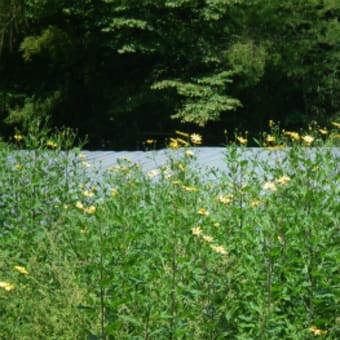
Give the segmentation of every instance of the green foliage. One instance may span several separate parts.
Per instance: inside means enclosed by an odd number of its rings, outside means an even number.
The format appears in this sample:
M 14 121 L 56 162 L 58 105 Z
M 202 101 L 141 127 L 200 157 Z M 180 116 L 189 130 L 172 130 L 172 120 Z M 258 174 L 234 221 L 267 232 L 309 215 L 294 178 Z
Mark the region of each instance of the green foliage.
M 178 94 L 186 99 L 184 102 L 183 106 L 172 118 L 179 118 L 183 122 L 195 123 L 203 127 L 209 120 L 218 120 L 222 112 L 234 110 L 242 104 L 236 99 L 230 98 L 223 94 L 225 92 L 226 84 L 232 83 L 231 77 L 232 73 L 225 71 L 209 77 L 204 77 L 192 80 L 194 82 L 187 83 L 176 81 L 163 81 L 153 84 L 152 89 L 161 90 L 168 88 L 175 88 Z
M 44 99 L 30 98 L 25 98 L 25 102 L 23 106 L 14 108 L 9 110 L 9 114 L 6 118 L 5 122 L 9 124 L 17 125 L 21 125 L 25 133 L 29 128 L 33 121 L 42 120 L 48 120 L 48 116 L 52 111 L 55 106 L 60 100 L 60 92 L 57 91 L 50 96 Z
M 119 159 L 116 166 L 106 169 L 89 164 L 77 150 L 62 152 L 60 142 L 73 143 L 67 130 L 52 134 L 38 126 L 27 135 L 15 134 L 16 146 L 0 145 L 0 198 L 1 273 L 0 282 L 0 333 L 3 338 L 90 338 L 117 339 L 138 338 L 179 339 L 183 338 L 204 339 L 214 338 L 257 339 L 312 339 L 317 335 L 329 339 L 338 339 L 340 332 L 339 322 L 338 247 L 339 214 L 338 207 L 339 187 L 338 156 L 331 147 L 340 125 L 335 122 L 332 130 L 320 129 L 315 123 L 306 131 L 281 131 L 278 125 L 271 123 L 270 132 L 264 134 L 259 144 L 264 147 L 258 157 L 247 157 L 246 138 L 238 134 L 226 145 L 225 158 L 228 169 L 222 173 L 197 168 L 195 147 L 168 150 L 167 164 L 155 164 L 155 169 L 145 174 L 140 167 L 126 158 Z M 181 133 L 181 143 L 192 137 Z
M 26 61 L 30 61 L 33 55 L 40 55 L 46 53 L 53 62 L 57 62 L 61 59 L 63 54 L 71 47 L 71 43 L 69 40 L 68 35 L 57 27 L 50 26 L 42 32 L 41 36 L 29 36 L 24 39 L 20 45 L 20 50 L 23 54 L 23 59 Z
M 9 49 L 12 50 L 16 39 L 16 35 L 20 29 L 24 24 L 24 14 L 23 16 L 24 9 L 24 5 L 25 1 L 21 0 L 2 0 L 0 4 L 0 55 L 4 48 L 8 46 Z
M 10 295 L 0 292 L 0 336 L 7 338 L 23 338 L 46 337 L 51 339 L 83 337 L 87 326 L 87 318 L 78 307 L 82 304 L 87 295 L 87 291 L 79 281 L 69 257 L 71 250 L 65 251 L 68 245 L 63 246 L 59 235 L 64 232 L 64 226 L 59 222 L 63 212 L 62 202 L 72 198 L 77 188 L 77 181 L 84 175 L 83 166 L 75 166 L 76 153 L 61 152 L 62 149 L 70 148 L 74 142 L 74 135 L 69 129 L 54 134 L 44 128 L 37 122 L 32 122 L 29 134 L 23 135 L 18 132 L 14 137 L 18 147 L 1 144 L 0 157 L 2 165 L 0 172 L 0 207 L 0 233 L 2 241 L 0 251 L 1 262 L 0 266 L 1 280 L 6 276 L 8 280 L 16 282 L 14 291 Z M 29 275 L 16 271 L 15 266 L 23 266 L 28 269 Z
M 337 1 L 295 0 L 282 1 L 276 0 L 217 0 L 111 1 L 107 1 L 3 0 L 0 5 L 0 92 L 5 95 L 0 100 L 1 120 L 13 115 L 28 120 L 35 106 L 41 106 L 43 101 L 47 100 L 45 114 L 52 116 L 52 123 L 80 128 L 83 134 L 89 133 L 97 146 L 105 144 L 107 139 L 114 147 L 127 127 L 131 135 L 143 135 L 146 130 L 170 130 L 170 116 L 181 122 L 204 126 L 211 121 L 222 121 L 221 125 L 233 128 L 242 126 L 251 129 L 264 129 L 268 119 L 276 118 L 288 126 L 298 126 L 312 119 L 327 122 L 339 113 L 339 51 L 340 41 L 339 6 Z M 59 93 L 59 100 L 53 101 L 47 99 L 55 93 Z
M 327 2 L 309 1 L 283 2 L 276 1 L 268 2 L 264 1 L 265 5 L 261 13 L 268 18 L 263 20 L 268 26 L 264 29 L 270 31 L 268 35 L 273 42 L 272 48 L 280 54 L 280 63 L 276 66 L 292 81 L 301 83 L 300 90 L 304 97 L 304 111 L 299 113 L 311 116 L 318 120 L 322 117 L 334 115 L 339 109 L 338 95 L 339 91 L 338 73 L 339 57 L 339 34 L 340 24 L 336 18 L 338 5 Z
M 262 46 L 256 46 L 253 42 L 237 42 L 231 46 L 229 50 L 227 55 L 228 61 L 235 73 L 240 75 L 245 78 L 245 85 L 249 86 L 258 83 L 264 75 L 266 62 L 266 58 L 268 58 L 266 49 Z
M 192 122 L 203 126 L 210 120 L 218 120 L 222 113 L 236 109 L 240 104 L 238 100 L 228 95 L 228 89 L 225 85 L 231 82 L 232 73 L 227 70 L 226 61 L 221 56 L 221 33 L 216 30 L 222 26 L 228 15 L 226 10 L 231 2 L 221 1 L 215 1 L 204 4 L 200 2 L 186 1 L 167 1 L 163 3 L 155 3 L 145 2 L 144 6 L 140 3 L 126 3 L 124 7 L 120 7 L 112 12 L 120 17 L 114 17 L 102 31 L 108 33 L 115 34 L 116 52 L 122 54 L 128 53 L 133 54 L 151 54 L 162 57 L 157 64 L 153 65 L 153 69 L 150 74 L 149 82 L 152 90 L 164 90 L 168 88 L 175 88 L 180 97 L 179 104 L 175 106 L 176 112 L 171 116 L 185 122 Z M 173 72 L 173 63 L 181 65 L 181 76 L 177 76 L 178 71 Z M 128 37 L 126 31 L 132 32 Z

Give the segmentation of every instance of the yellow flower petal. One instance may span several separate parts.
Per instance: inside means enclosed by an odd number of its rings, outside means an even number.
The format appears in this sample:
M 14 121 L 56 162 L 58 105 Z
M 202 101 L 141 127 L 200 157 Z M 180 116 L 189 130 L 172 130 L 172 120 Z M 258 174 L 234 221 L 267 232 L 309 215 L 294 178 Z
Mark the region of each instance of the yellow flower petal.
M 23 136 L 19 134 L 15 134 L 13 137 L 16 141 L 20 141 L 24 139 L 24 137 Z
M 314 137 L 313 137 L 309 135 L 304 135 L 306 136 L 302 136 L 301 138 L 307 145 L 311 145 L 314 140 Z
M 236 136 L 236 140 L 241 144 L 244 145 L 246 145 L 248 141 L 247 139 L 240 136 L 239 136 L 237 138 Z
M 210 213 L 206 210 L 206 209 L 202 208 L 198 210 L 198 214 L 201 215 L 205 216 L 209 216 Z
M 175 133 L 180 136 L 185 137 L 189 137 L 189 134 L 178 130 L 176 130 Z
M 212 237 L 208 235 L 203 235 L 203 237 L 202 237 L 206 242 L 211 243 L 214 241 L 213 237 Z
M 288 176 L 285 176 L 285 175 L 275 180 L 275 182 L 280 184 L 284 185 L 290 182 L 291 180 L 292 179 Z
M 82 164 L 85 168 L 89 168 L 91 165 L 87 162 L 83 161 Z
M 19 272 L 26 275 L 29 274 L 29 273 L 25 267 L 21 266 L 17 266 L 19 265 L 13 267 Z
M 178 149 L 180 146 L 179 141 L 178 143 L 177 139 L 171 138 L 170 139 L 169 147 L 173 149 Z
M 149 178 L 152 178 L 158 176 L 160 174 L 160 170 L 158 169 L 154 169 L 149 171 L 148 172 L 147 174 Z
M 274 183 L 270 182 L 266 182 L 263 186 L 263 189 L 266 190 L 276 191 L 277 189 L 276 185 Z
M 269 134 L 266 138 L 266 142 L 271 143 L 271 142 L 275 142 L 276 138 L 274 136 L 270 135 Z
M 311 326 L 313 327 L 310 327 L 310 331 L 315 335 L 321 335 L 329 333 L 327 332 L 329 331 L 319 329 L 315 326 Z
M 86 189 L 83 193 L 84 196 L 89 197 L 93 197 L 94 195 L 95 194 L 91 191 L 87 190 Z
M 229 195 L 224 195 L 220 194 L 222 195 L 217 196 L 217 201 L 222 202 L 220 203 L 226 204 L 230 203 L 232 201 L 233 195 L 227 194 Z
M 184 191 L 193 192 L 197 192 L 197 188 L 196 187 L 192 187 L 183 185 L 182 188 Z
M 215 252 L 223 255 L 227 255 L 228 253 L 226 249 L 222 246 L 220 246 L 210 245 L 210 246 Z
M 202 136 L 198 134 L 194 133 L 190 135 L 190 139 L 192 143 L 198 145 L 202 144 Z
M 53 141 L 50 140 L 46 142 L 46 146 L 53 148 L 59 147 L 58 146 L 58 144 L 53 142 Z
M 189 157 L 193 157 L 194 156 L 194 152 L 190 150 L 186 150 L 185 153 L 185 155 Z
M 340 123 L 338 123 L 334 121 L 330 123 L 332 124 L 330 125 L 332 125 L 337 128 L 340 128 Z
M 14 289 L 14 285 L 10 283 L 2 281 L 0 281 L 0 288 L 2 288 L 6 290 L 6 291 L 10 291 L 10 290 Z
M 96 212 L 96 208 L 95 206 L 91 206 L 89 207 L 84 209 L 84 211 L 88 214 L 95 214 Z
M 193 235 L 198 236 L 200 236 L 202 233 L 202 231 L 200 227 L 193 227 L 191 230 Z
M 299 134 L 297 132 L 291 131 L 283 131 L 284 134 L 288 136 L 293 140 L 299 140 L 300 138 Z

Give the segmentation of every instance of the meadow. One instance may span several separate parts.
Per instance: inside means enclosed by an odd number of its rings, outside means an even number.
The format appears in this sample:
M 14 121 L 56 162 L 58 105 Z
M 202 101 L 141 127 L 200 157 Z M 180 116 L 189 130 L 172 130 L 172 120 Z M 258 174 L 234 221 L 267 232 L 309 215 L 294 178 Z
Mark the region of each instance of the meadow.
M 303 131 L 285 131 L 271 120 L 268 130 L 255 141 L 272 155 L 267 159 L 241 158 L 248 144 L 247 133 L 226 134 L 225 160 L 229 171 L 204 173 L 195 166 L 195 148 L 202 143 L 202 136 L 178 131 L 169 141 L 169 156 L 166 164 L 145 173 L 141 167 L 127 159 L 119 159 L 117 166 L 103 170 L 90 165 L 79 147 L 74 147 L 75 135 L 71 130 L 50 131 L 37 125 L 27 134 L 16 133 L 11 144 L 0 142 L 0 339 L 287 339 L 340 339 L 339 230 L 339 123 L 333 122 L 327 129 L 314 123 Z

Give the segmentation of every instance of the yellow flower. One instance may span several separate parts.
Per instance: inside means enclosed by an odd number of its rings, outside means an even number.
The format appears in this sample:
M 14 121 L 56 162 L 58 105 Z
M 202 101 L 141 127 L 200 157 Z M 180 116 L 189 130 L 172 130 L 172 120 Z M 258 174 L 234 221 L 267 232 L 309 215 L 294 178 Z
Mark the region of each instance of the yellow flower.
M 178 130 L 176 130 L 175 133 L 180 136 L 185 137 L 189 137 L 189 134 Z
M 200 236 L 202 233 L 202 231 L 200 227 L 193 227 L 191 230 L 193 235 L 198 236 Z
M 274 121 L 273 120 L 269 120 L 268 124 L 270 128 L 271 127 L 274 125 Z
M 231 202 L 233 197 L 233 195 L 220 195 L 218 196 L 217 197 L 217 201 L 221 202 L 222 203 L 227 204 Z
M 80 231 L 81 234 L 85 234 L 87 230 L 86 229 L 86 228 L 82 229 Z
M 163 174 L 165 179 L 170 179 L 172 177 L 172 173 L 168 170 L 165 170 Z
M 311 332 L 316 336 L 316 335 L 320 335 L 327 334 L 328 332 L 327 330 L 323 330 L 319 329 L 315 326 L 312 326 L 310 329 Z
M 271 135 L 267 135 L 266 140 L 266 142 L 271 143 L 271 142 L 275 142 L 276 138 L 275 137 Z
M 206 210 L 206 209 L 202 208 L 198 210 L 198 214 L 201 215 L 205 216 L 209 216 L 210 213 Z
M 94 195 L 95 194 L 91 191 L 87 190 L 86 189 L 83 193 L 84 196 L 89 197 L 93 197 Z
M 80 153 L 79 156 L 80 159 L 86 159 L 87 157 L 87 155 L 83 153 Z
M 179 163 L 178 166 L 178 167 L 181 171 L 185 171 L 185 166 L 183 164 Z
M 156 143 L 156 140 L 152 139 L 147 139 L 146 142 L 146 144 L 150 145 Z
M 58 144 L 53 142 L 54 141 L 49 140 L 46 142 L 46 146 L 53 148 L 59 147 L 58 146 Z
M 283 133 L 288 136 L 293 140 L 299 140 L 300 138 L 299 134 L 296 132 L 288 131 L 284 131 Z
M 218 222 L 216 222 L 212 225 L 215 227 L 219 227 L 220 225 L 220 223 Z
M 210 245 L 210 246 L 215 252 L 223 255 L 227 255 L 228 253 L 226 249 L 222 246 L 220 246 Z
M 96 208 L 95 206 L 91 206 L 89 207 L 84 209 L 85 212 L 89 214 L 95 214 L 96 212 Z
M 275 180 L 275 182 L 283 185 L 287 184 L 291 179 L 291 178 L 287 176 L 283 176 Z
M 82 164 L 85 168 L 89 168 L 91 165 L 87 162 L 83 161 Z
M 118 192 L 119 191 L 115 188 L 111 188 L 110 190 L 111 194 L 111 196 L 116 196 Z
M 24 167 L 20 164 L 16 164 L 15 167 L 17 170 L 20 170 Z
M 178 149 L 180 146 L 178 141 L 176 140 L 178 139 L 170 138 L 170 140 L 169 147 L 173 149 Z
M 75 206 L 79 209 L 83 210 L 84 209 L 84 205 L 80 202 L 78 202 L 80 201 L 76 202 Z
M 193 192 L 197 192 L 197 188 L 196 187 L 192 187 L 183 185 L 182 188 L 184 191 Z
M 17 141 L 20 141 L 24 139 L 24 137 L 23 136 L 19 134 L 15 134 L 13 138 Z
M 253 200 L 250 204 L 252 207 L 256 207 L 262 204 L 262 201 L 261 201 L 257 199 Z
M 14 289 L 14 285 L 7 282 L 1 281 L 0 282 L 0 288 L 2 288 L 6 290 L 6 291 L 10 291 L 10 290 Z
M 331 122 L 331 126 L 332 125 L 337 128 L 340 128 L 340 123 L 334 122 L 335 121 Z
M 311 145 L 314 140 L 314 137 L 313 137 L 309 135 L 304 135 L 306 136 L 302 136 L 301 138 L 307 145 Z
M 207 235 L 203 235 L 203 237 L 202 237 L 206 242 L 211 243 L 214 241 L 213 237 Z
M 157 176 L 158 174 L 159 176 L 160 171 L 158 169 L 154 169 L 149 171 L 148 172 L 147 174 L 149 178 L 152 178 Z
M 325 129 L 319 129 L 320 134 L 324 135 L 328 134 L 328 131 Z
M 65 210 L 69 208 L 71 206 L 68 204 L 64 204 L 63 207 Z
M 15 269 L 19 272 L 26 275 L 29 274 L 29 273 L 25 267 L 21 266 L 14 266 L 14 270 Z
M 248 140 L 247 139 L 240 136 L 237 136 L 236 139 L 239 143 L 243 145 L 247 144 Z
M 277 189 L 277 188 L 273 182 L 267 182 L 263 185 L 263 189 L 266 190 L 276 191 Z
M 190 139 L 193 144 L 198 145 L 202 144 L 202 136 L 198 134 L 194 133 L 190 135 Z
M 186 150 L 185 153 L 185 155 L 189 157 L 193 157 L 194 156 L 194 152 L 190 150 Z
M 339 139 L 340 138 L 340 134 L 333 134 L 333 133 L 328 137 L 331 139 Z
M 281 144 L 282 145 L 271 146 L 266 148 L 266 149 L 271 151 L 283 149 L 285 148 L 285 145 Z
M 185 146 L 189 146 L 189 143 L 183 139 L 181 138 L 177 138 L 177 142 Z

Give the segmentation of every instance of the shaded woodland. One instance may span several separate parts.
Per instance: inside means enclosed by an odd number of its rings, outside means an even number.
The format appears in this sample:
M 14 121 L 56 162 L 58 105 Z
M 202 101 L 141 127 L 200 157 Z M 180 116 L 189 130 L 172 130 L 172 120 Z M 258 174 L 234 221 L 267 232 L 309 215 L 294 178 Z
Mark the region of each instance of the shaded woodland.
M 252 133 L 266 129 L 269 118 L 281 122 L 282 127 L 299 128 L 316 119 L 321 125 L 340 116 L 340 26 L 339 22 L 340 6 L 337 0 L 124 0 L 0 0 L 0 134 L 9 137 L 17 127 L 24 131 L 33 120 L 49 117 L 50 126 L 67 126 L 78 129 L 81 136 L 88 135 L 88 148 L 117 149 L 139 149 L 147 138 L 164 139 L 176 129 L 199 132 L 205 135 L 207 146 L 223 142 L 223 130 L 248 130 Z

